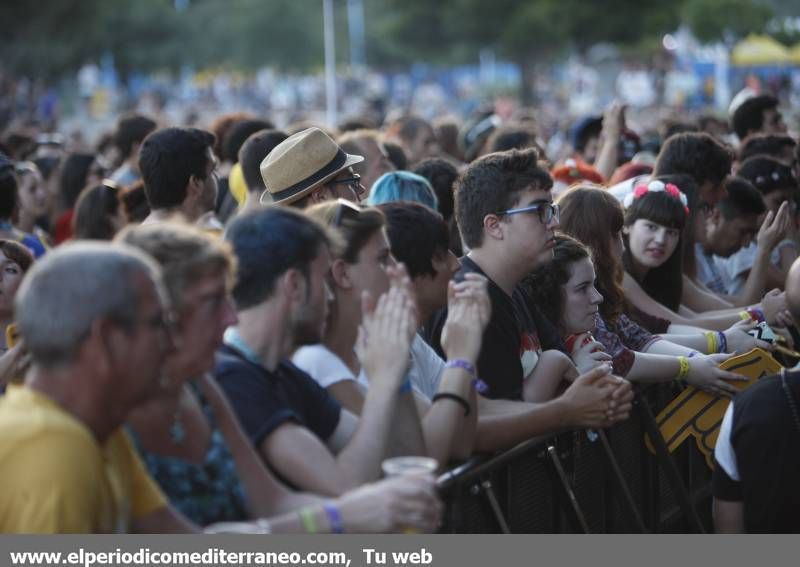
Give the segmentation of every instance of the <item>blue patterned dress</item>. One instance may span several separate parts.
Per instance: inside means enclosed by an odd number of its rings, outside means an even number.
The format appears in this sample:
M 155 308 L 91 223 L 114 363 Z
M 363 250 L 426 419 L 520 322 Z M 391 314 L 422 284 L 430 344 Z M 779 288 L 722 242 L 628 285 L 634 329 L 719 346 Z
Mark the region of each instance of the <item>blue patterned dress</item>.
M 137 449 L 149 471 L 164 492 L 171 504 L 193 522 L 201 526 L 219 522 L 244 521 L 248 519 L 245 494 L 238 475 L 233 457 L 217 424 L 209 404 L 196 387 L 192 386 L 193 392 L 197 395 L 203 412 L 211 427 L 211 443 L 203 463 L 199 465 L 179 458 L 154 454 L 143 449 L 140 440 L 132 428 L 128 428 Z

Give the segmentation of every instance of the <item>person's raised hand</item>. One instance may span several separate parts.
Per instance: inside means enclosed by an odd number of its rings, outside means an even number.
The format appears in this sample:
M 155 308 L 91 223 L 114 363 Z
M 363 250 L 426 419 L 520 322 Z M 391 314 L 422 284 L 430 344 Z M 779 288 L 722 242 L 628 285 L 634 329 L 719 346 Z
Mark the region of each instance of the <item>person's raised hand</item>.
M 367 291 L 362 294 L 362 323 L 357 341 L 356 351 L 371 385 L 385 383 L 389 387 L 398 387 L 405 375 L 410 359 L 410 347 L 416 325 L 416 317 L 412 299 L 401 286 L 392 285 L 388 292 L 384 293 L 375 304 Z
M 792 318 L 787 303 L 785 293 L 777 289 L 773 289 L 765 294 L 760 303 L 766 322 L 772 327 L 784 327 L 792 324 Z
M 769 211 L 764 219 L 756 237 L 756 241 L 760 250 L 771 251 L 789 232 L 792 221 L 790 203 L 786 200 L 780 207 L 776 214 L 771 211 Z
M 483 333 L 490 317 L 491 305 L 488 296 L 486 279 L 476 274 L 467 274 L 478 276 L 478 278 L 470 278 L 458 283 L 450 281 L 448 291 L 448 312 L 447 319 L 443 328 L 441 339 L 442 347 L 448 360 L 462 359 L 474 364 L 480 353 Z
M 577 338 L 574 343 L 571 357 L 579 373 L 585 373 L 602 363 L 611 361 L 612 357 L 606 352 L 604 346 L 594 339 L 587 341 L 584 345 L 582 343 L 587 334 L 584 333 Z

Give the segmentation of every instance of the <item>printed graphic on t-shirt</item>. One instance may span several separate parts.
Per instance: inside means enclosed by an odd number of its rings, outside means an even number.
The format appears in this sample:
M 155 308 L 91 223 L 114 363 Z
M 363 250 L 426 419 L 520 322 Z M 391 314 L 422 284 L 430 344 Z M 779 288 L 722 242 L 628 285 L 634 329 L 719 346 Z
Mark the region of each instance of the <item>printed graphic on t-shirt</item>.
M 520 342 L 520 359 L 524 378 L 528 377 L 537 365 L 539 357 L 541 353 L 541 345 L 539 339 L 538 334 L 534 333 L 523 333 Z

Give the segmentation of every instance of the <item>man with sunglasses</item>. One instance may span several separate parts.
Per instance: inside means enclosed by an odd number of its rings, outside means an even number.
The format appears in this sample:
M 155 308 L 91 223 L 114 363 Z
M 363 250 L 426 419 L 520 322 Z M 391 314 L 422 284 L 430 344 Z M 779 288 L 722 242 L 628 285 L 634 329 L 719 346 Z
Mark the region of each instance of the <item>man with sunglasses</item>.
M 461 267 L 456 276 L 457 281 L 467 273 L 476 272 L 488 277 L 492 312 L 491 319 L 486 329 L 476 371 L 488 388 L 484 395 L 490 399 L 522 400 L 523 381 L 530 375 L 543 349 L 565 349 L 553 326 L 540 315 L 529 311 L 527 299 L 518 285 L 535 267 L 551 259 L 555 242 L 554 231 L 558 225 L 559 209 L 552 202 L 550 191 L 552 179 L 539 164 L 536 149 L 491 154 L 473 162 L 461 178 L 455 196 L 456 215 L 464 243 L 470 252 L 460 260 Z M 609 374 L 609 368 L 603 365 L 577 380 L 578 388 L 571 388 L 561 397 L 535 409 L 539 419 L 531 418 L 531 431 L 542 432 L 568 426 L 582 425 L 605 426 L 627 415 L 631 394 L 629 385 Z M 428 335 L 434 348 L 440 350 L 440 336 L 444 315 L 433 316 Z
M 260 204 L 274 203 L 293 206 L 302 209 L 321 202 L 341 198 L 358 203 L 366 192 L 360 177 L 353 170 L 354 165 L 364 161 L 363 156 L 348 154 L 320 129 L 312 127 L 292 135 L 273 149 L 262 161 L 260 169 L 266 190 L 261 195 Z

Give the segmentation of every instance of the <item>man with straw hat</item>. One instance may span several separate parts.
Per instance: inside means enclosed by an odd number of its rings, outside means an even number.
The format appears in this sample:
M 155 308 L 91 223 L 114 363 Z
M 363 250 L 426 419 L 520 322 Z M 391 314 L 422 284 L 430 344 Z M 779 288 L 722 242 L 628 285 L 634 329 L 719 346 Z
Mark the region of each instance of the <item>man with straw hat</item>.
M 290 205 L 302 209 L 314 204 L 341 197 L 357 203 L 365 191 L 360 182 L 360 176 L 354 173 L 352 166 L 363 161 L 363 156 L 347 154 L 326 134 L 320 129 L 312 127 L 292 135 L 272 150 L 263 160 L 260 167 L 261 173 L 266 189 L 259 200 L 263 204 L 273 202 L 277 204 Z

